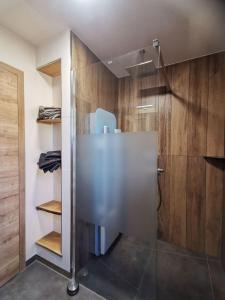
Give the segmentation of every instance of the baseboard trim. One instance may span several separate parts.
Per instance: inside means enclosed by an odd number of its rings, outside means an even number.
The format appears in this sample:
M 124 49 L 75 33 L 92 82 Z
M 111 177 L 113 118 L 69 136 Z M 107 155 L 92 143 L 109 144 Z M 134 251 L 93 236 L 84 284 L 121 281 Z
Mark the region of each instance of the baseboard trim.
M 61 274 L 66 277 L 70 278 L 71 277 L 71 273 L 66 271 L 52 263 L 43 258 L 38 255 L 35 255 L 31 257 L 31 258 L 26 261 L 26 266 L 27 266 L 31 265 L 34 261 L 38 261 L 42 263 L 48 267 Z
M 32 264 L 36 259 L 36 255 L 33 256 L 29 259 L 27 260 L 25 264 L 27 268 L 30 264 Z

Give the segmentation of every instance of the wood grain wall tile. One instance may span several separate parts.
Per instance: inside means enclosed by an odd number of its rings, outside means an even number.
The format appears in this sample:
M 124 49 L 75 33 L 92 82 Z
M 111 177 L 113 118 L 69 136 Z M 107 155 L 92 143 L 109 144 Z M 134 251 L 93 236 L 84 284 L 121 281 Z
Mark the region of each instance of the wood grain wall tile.
M 86 67 L 86 66 L 91 65 L 97 62 L 99 62 L 99 60 L 89 49 L 76 35 L 72 34 L 72 65 L 74 69 L 79 70 Z M 76 50 L 76 51 L 73 50 L 77 49 Z
M 165 174 L 161 176 L 160 181 L 163 197 L 163 204 L 159 213 L 159 234 L 164 239 L 200 252 L 204 251 L 207 239 L 207 247 L 211 249 L 211 244 L 215 244 L 210 253 L 215 255 L 220 252 L 219 248 L 218 235 L 214 233 L 218 224 L 217 220 L 222 218 L 222 212 L 215 207 L 210 209 L 214 202 L 214 192 L 210 192 L 211 185 L 208 174 L 208 188 L 205 183 L 206 179 L 205 162 L 201 156 L 207 155 L 224 155 L 224 106 L 225 96 L 224 73 L 225 63 L 224 59 L 225 53 L 221 53 L 166 67 L 172 88 L 172 95 L 168 94 L 148 95 L 147 90 L 155 84 L 163 85 L 164 81 L 162 75 L 156 80 L 152 77 L 141 79 L 141 92 L 145 91 L 142 98 L 138 98 L 138 105 L 148 104 L 151 100 L 158 105 L 158 120 L 149 115 L 138 116 L 139 125 L 138 130 L 150 130 L 154 128 L 153 122 L 159 133 L 159 166 L 164 166 L 167 170 Z M 131 112 L 133 82 L 128 78 L 119 80 L 118 115 L 121 128 L 126 131 L 134 130 L 132 123 L 135 122 Z M 208 191 L 207 202 L 208 207 L 206 213 L 206 190 Z M 206 223 L 208 228 L 206 233 Z
M 171 117 L 172 103 L 171 99 L 172 97 L 170 93 L 166 93 L 158 96 L 159 108 L 159 125 L 158 129 L 159 149 L 159 154 L 162 155 L 166 155 L 170 154 L 171 146 Z M 167 74 L 168 78 L 171 83 L 172 73 L 172 68 L 170 67 L 168 68 L 167 69 Z M 160 84 L 164 84 L 164 81 L 161 74 L 160 79 Z
M 163 155 L 158 157 L 158 167 L 162 169 L 164 169 L 164 173 L 160 174 L 158 178 L 158 193 L 159 201 L 161 196 L 161 206 L 158 213 L 158 234 L 159 238 L 169 242 L 170 218 L 170 189 L 171 185 L 170 182 L 172 177 L 171 176 L 171 160 L 170 156 Z
M 206 155 L 206 148 L 207 126 L 207 115 L 208 93 L 209 61 L 208 57 L 203 57 L 205 58 L 196 59 L 190 62 L 190 77 L 189 92 L 188 115 L 188 155 L 193 156 Z
M 223 190 L 223 202 L 222 219 L 222 242 L 221 257 L 222 263 L 225 270 L 225 164 L 224 166 L 224 174 L 223 183 L 224 181 Z
M 221 249 L 222 227 L 222 213 L 224 193 L 224 173 L 222 163 L 216 160 L 210 160 L 206 162 L 206 222 L 205 227 L 206 225 L 206 253 L 213 256 L 221 256 Z
M 138 105 L 148 104 L 151 100 L 158 105 L 158 120 L 148 114 L 138 117 L 139 126 L 137 130 L 150 130 L 158 127 L 159 139 L 159 166 L 163 166 L 168 170 L 160 179 L 163 197 L 163 204 L 159 213 L 159 234 L 164 239 L 182 246 L 187 245 L 189 248 L 203 253 L 206 242 L 211 254 L 216 255 L 220 252 L 220 244 L 218 240 L 218 234 L 215 233 L 218 222 L 222 217 L 222 213 L 214 205 L 214 192 L 210 190 L 212 184 L 208 174 L 208 188 L 205 184 L 206 176 L 205 163 L 202 157 L 207 154 L 224 156 L 225 85 L 224 81 L 225 67 L 224 52 L 166 67 L 167 73 L 170 80 L 173 94 L 163 94 L 153 95 L 149 88 L 156 84 L 163 85 L 165 81 L 161 75 L 156 81 L 152 76 L 141 80 L 141 90 L 143 97 L 138 98 Z M 134 130 L 132 123 L 135 122 L 130 110 L 131 109 L 133 82 L 128 78 L 119 80 L 118 114 L 121 128 L 126 131 Z M 207 199 L 207 213 L 206 210 L 206 189 L 208 194 Z M 151 93 L 148 96 L 148 89 Z M 185 186 L 185 177 L 187 182 Z
M 171 155 L 187 155 L 187 116 L 188 108 L 189 86 L 189 62 L 186 62 L 172 66 L 172 105 L 171 128 Z
M 118 90 L 118 80 L 88 48 L 88 47 L 81 42 L 73 33 L 72 35 L 72 65 L 76 72 L 76 95 L 75 99 L 76 105 L 76 128 L 77 134 L 86 134 L 90 132 L 89 114 L 96 111 L 97 108 L 101 108 L 114 113 L 117 113 Z M 77 239 L 76 248 L 77 252 L 76 257 L 76 261 L 78 269 L 84 266 L 87 262 L 89 256 L 90 242 L 90 224 L 80 221 L 77 227 L 76 238 Z
M 225 115 L 225 52 L 209 56 L 209 89 L 208 112 L 208 116 L 207 139 L 207 155 L 212 156 L 224 156 L 225 136 L 225 121 L 224 123 Z
M 124 78 L 119 80 L 118 97 L 118 109 L 119 113 L 118 115 L 119 121 L 118 119 L 119 128 L 121 128 L 123 132 L 124 131 L 130 131 L 130 128 L 132 128 L 132 115 L 131 113 L 129 101 L 130 101 L 130 78 L 128 77 Z
M 129 98 L 125 98 L 127 99 L 127 105 L 129 113 L 128 114 L 130 118 L 129 121 L 129 131 L 132 132 L 137 132 L 139 128 L 138 111 L 137 107 L 140 101 L 140 96 L 139 92 L 140 88 L 140 83 L 138 79 L 134 79 L 130 78 L 126 80 L 129 80 Z
M 205 179 L 205 165 L 206 163 L 204 158 L 200 157 L 188 157 L 187 170 L 187 248 L 197 252 L 204 253 L 205 251 Z
M 187 156 L 170 156 L 171 162 L 171 170 L 170 172 L 171 176 L 170 181 L 170 241 L 174 243 L 183 247 L 186 247 L 186 189 L 187 167 Z

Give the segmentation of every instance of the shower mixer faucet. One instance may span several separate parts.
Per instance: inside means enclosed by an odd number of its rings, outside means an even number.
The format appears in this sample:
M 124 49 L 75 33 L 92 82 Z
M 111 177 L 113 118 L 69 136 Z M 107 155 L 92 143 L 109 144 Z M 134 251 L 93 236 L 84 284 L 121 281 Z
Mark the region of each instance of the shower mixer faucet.
M 157 168 L 157 174 L 159 175 L 165 172 L 165 170 L 161 168 Z

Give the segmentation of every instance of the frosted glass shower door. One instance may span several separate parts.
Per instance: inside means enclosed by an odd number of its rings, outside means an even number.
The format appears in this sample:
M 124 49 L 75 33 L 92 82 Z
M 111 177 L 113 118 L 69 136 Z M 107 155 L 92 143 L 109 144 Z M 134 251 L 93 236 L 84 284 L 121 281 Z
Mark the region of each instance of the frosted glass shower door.
M 120 233 L 124 233 L 128 235 L 136 237 L 137 239 L 153 243 L 156 241 L 156 206 L 157 172 L 157 134 L 154 132 L 140 132 L 136 133 L 106 134 L 81 135 L 77 137 L 77 169 L 76 174 L 77 182 L 76 186 L 77 192 L 77 203 L 78 219 L 82 221 L 112 229 Z

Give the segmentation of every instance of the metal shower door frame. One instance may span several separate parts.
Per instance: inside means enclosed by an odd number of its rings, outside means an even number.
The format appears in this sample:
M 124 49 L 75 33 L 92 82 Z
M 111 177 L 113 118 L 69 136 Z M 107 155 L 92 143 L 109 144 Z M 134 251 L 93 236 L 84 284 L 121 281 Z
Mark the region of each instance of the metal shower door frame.
M 74 69 L 71 69 L 70 77 L 71 93 L 71 101 L 70 106 L 71 104 L 70 110 L 71 108 L 70 119 L 71 141 L 71 194 L 70 192 L 71 200 L 71 235 L 70 252 L 71 256 L 70 260 L 71 268 L 71 277 L 68 282 L 67 288 L 67 292 L 71 297 L 77 294 L 79 290 L 79 284 L 76 280 L 76 89 L 75 87 L 76 73 Z

